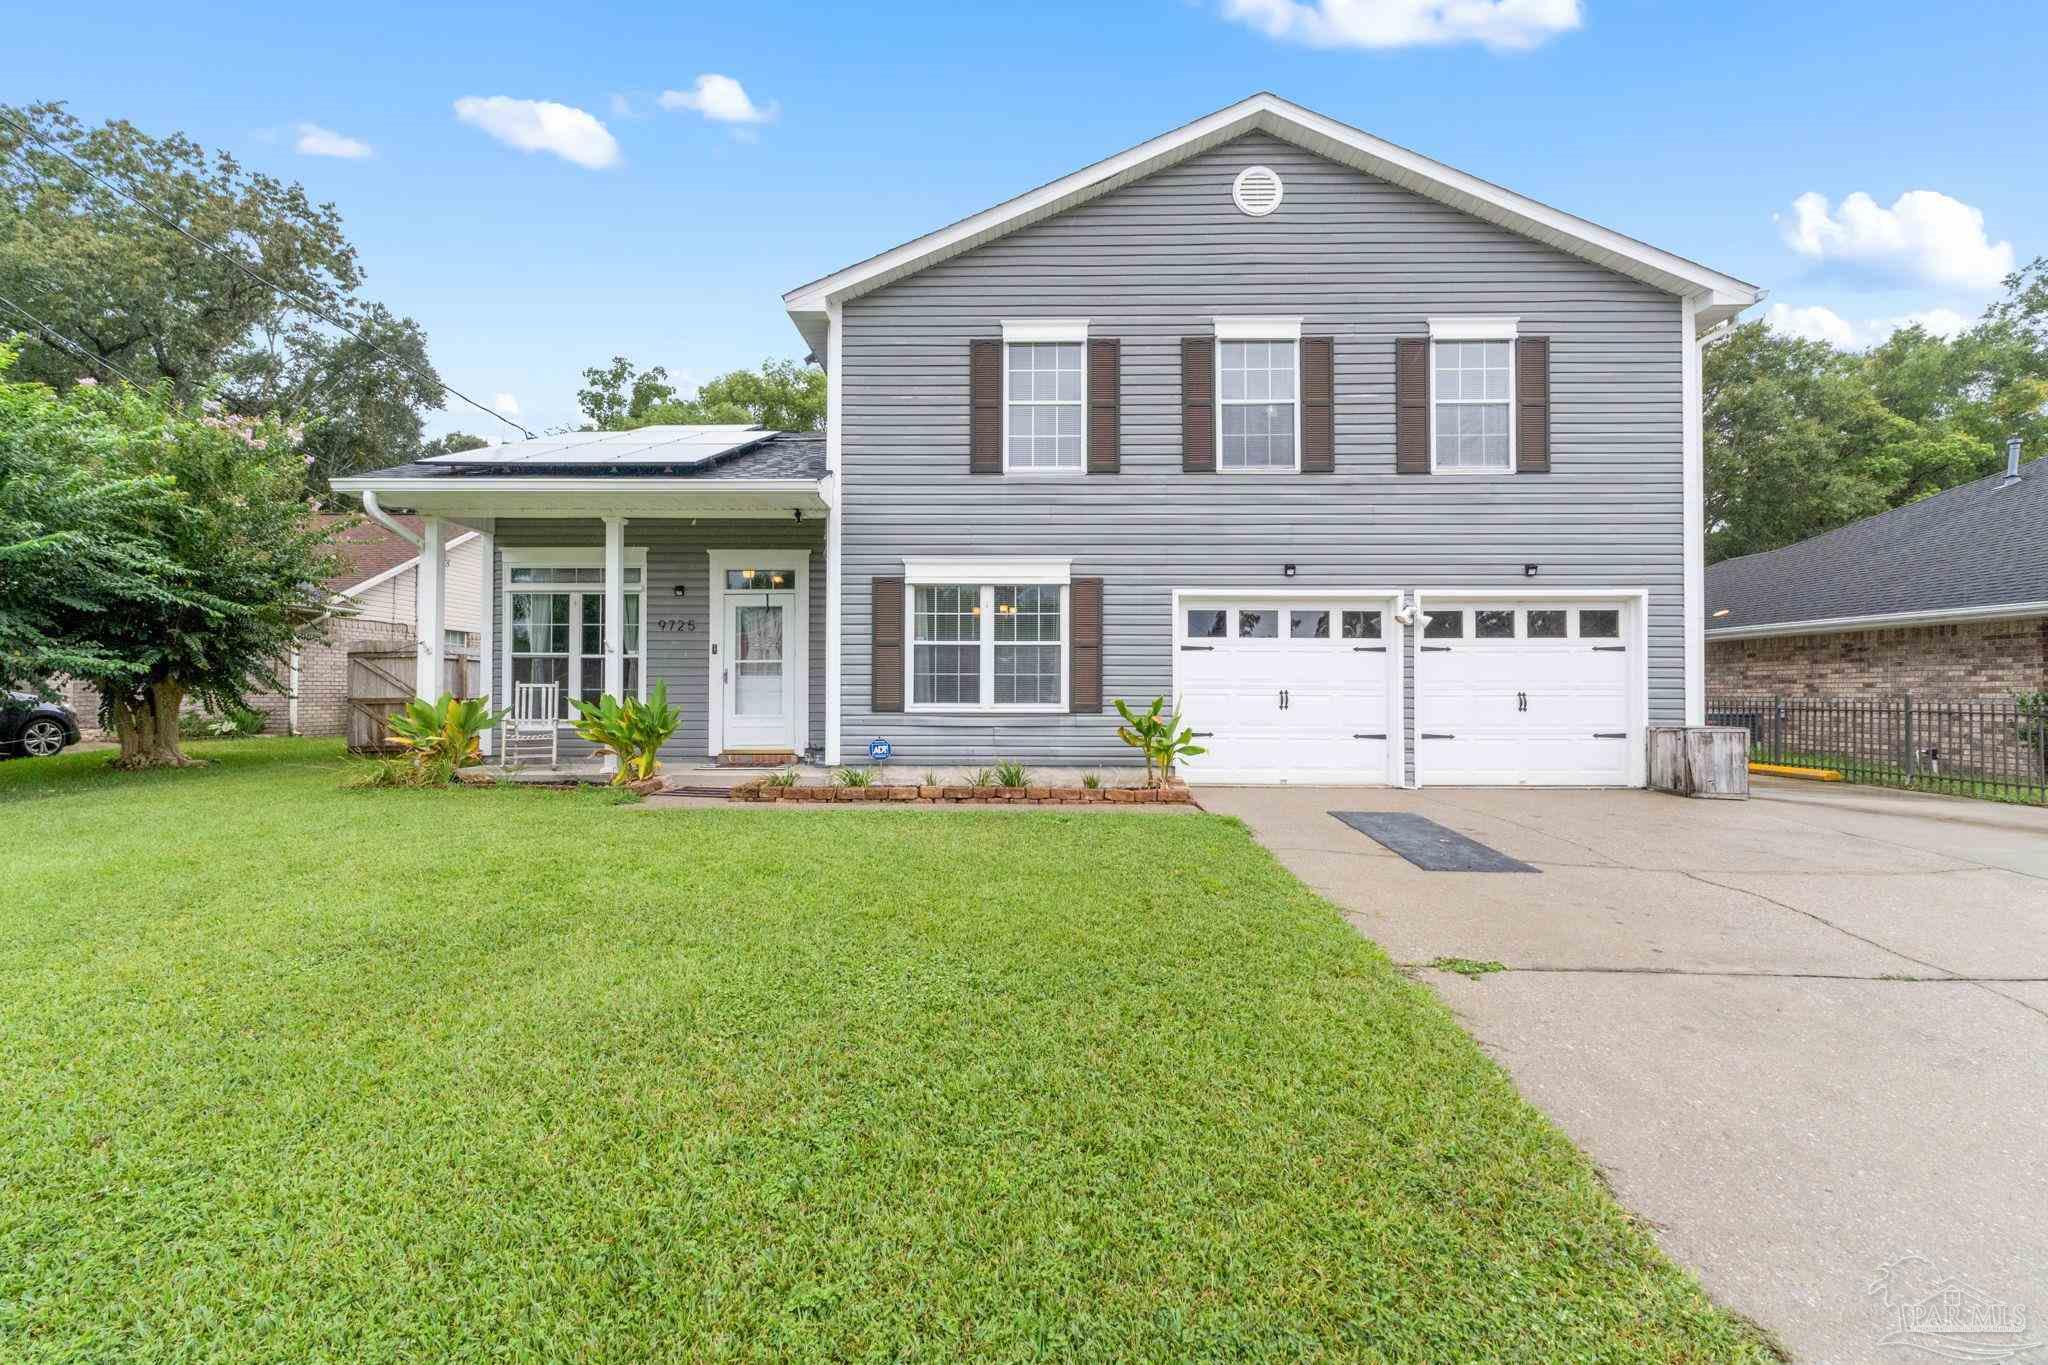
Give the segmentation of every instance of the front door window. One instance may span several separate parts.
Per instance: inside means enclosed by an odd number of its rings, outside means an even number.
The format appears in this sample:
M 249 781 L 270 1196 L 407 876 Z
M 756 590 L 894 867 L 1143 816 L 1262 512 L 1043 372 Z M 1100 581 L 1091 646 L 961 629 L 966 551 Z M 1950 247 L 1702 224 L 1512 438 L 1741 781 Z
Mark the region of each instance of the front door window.
M 742 605 L 734 607 L 734 653 L 735 683 L 734 712 L 737 717 L 752 719 L 780 718 L 784 711 L 784 605 L 772 604 Z

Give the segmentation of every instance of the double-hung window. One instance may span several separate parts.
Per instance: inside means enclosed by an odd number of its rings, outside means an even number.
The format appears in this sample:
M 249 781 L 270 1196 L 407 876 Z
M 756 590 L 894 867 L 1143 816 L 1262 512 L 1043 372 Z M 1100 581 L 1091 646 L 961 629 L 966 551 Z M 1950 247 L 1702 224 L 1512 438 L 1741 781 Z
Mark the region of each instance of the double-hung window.
M 1011 473 L 1081 473 L 1085 470 L 1086 322 L 1082 321 L 1004 322 L 1005 358 L 1004 434 L 1005 470 Z
M 1513 471 L 1513 360 L 1515 319 L 1431 319 L 1431 360 L 1432 468 L 1437 473 Z
M 1299 463 L 1299 319 L 1220 319 L 1216 319 L 1217 468 L 1226 471 L 1296 470 Z
M 604 695 L 604 579 L 600 552 L 538 550 L 505 552 L 504 617 L 508 627 L 506 648 L 511 683 L 556 683 L 561 689 L 558 712 L 565 721 L 573 716 L 572 698 L 595 702 Z M 645 549 L 630 551 L 624 574 L 623 690 L 629 695 L 644 697 L 643 668 Z
M 969 561 L 907 561 L 909 708 L 942 710 L 1059 711 L 1067 705 L 1069 625 L 1068 561 L 1060 560 Z

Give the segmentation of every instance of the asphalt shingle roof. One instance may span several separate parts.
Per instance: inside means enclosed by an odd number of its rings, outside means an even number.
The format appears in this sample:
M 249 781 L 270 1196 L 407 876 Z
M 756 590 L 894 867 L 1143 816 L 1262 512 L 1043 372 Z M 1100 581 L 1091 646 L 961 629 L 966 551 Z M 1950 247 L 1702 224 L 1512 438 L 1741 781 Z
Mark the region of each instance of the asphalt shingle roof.
M 414 462 L 356 476 L 367 478 L 444 478 L 452 481 L 480 477 L 599 477 L 672 478 L 683 480 L 778 479 L 816 479 L 825 476 L 825 438 L 823 432 L 782 432 L 729 455 L 671 467 L 666 465 L 581 463 L 557 466 L 525 463 L 510 465 L 454 465 Z
M 1719 563 L 1706 569 L 1707 631 L 1810 621 L 2048 601 L 2048 458 L 2021 465 L 2019 479 L 2008 485 L 2002 472 L 1786 547 Z

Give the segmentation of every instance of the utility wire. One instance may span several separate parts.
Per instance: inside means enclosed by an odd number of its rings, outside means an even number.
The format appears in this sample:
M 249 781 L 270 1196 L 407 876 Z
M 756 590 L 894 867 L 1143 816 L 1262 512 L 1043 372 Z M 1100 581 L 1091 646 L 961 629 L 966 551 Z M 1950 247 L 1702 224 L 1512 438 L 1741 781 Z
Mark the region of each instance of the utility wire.
M 0 304 L 30 323 L 42 333 L 66 350 L 124 380 L 137 389 L 149 387 L 140 383 L 129 373 L 58 331 L 4 296 L 0 296 Z
M 350 324 L 333 316 L 312 299 L 251 269 L 234 250 L 198 237 L 173 218 L 132 191 L 110 182 L 31 126 L 0 108 L 0 120 L 43 146 L 110 191 L 121 195 L 197 246 L 221 257 L 249 278 L 287 298 L 293 299 L 306 311 L 336 327 L 379 354 L 410 370 L 408 363 L 358 334 Z M 435 378 L 433 382 L 443 391 L 520 432 L 525 439 L 533 439 L 533 433 L 515 421 Z M 18 159 L 33 174 L 40 174 L 24 155 Z M 414 370 L 415 377 L 425 377 L 420 371 Z

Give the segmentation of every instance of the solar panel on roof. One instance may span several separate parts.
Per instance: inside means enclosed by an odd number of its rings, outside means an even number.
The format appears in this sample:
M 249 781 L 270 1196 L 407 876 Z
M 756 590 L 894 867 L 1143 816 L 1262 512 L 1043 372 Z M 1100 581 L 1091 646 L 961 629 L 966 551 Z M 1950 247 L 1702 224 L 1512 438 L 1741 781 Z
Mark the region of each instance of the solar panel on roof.
M 425 462 L 446 465 L 679 465 L 700 463 L 753 446 L 775 434 L 759 425 L 724 425 L 652 426 L 629 431 L 564 433 L 525 441 L 500 443 L 465 451 L 431 457 Z

